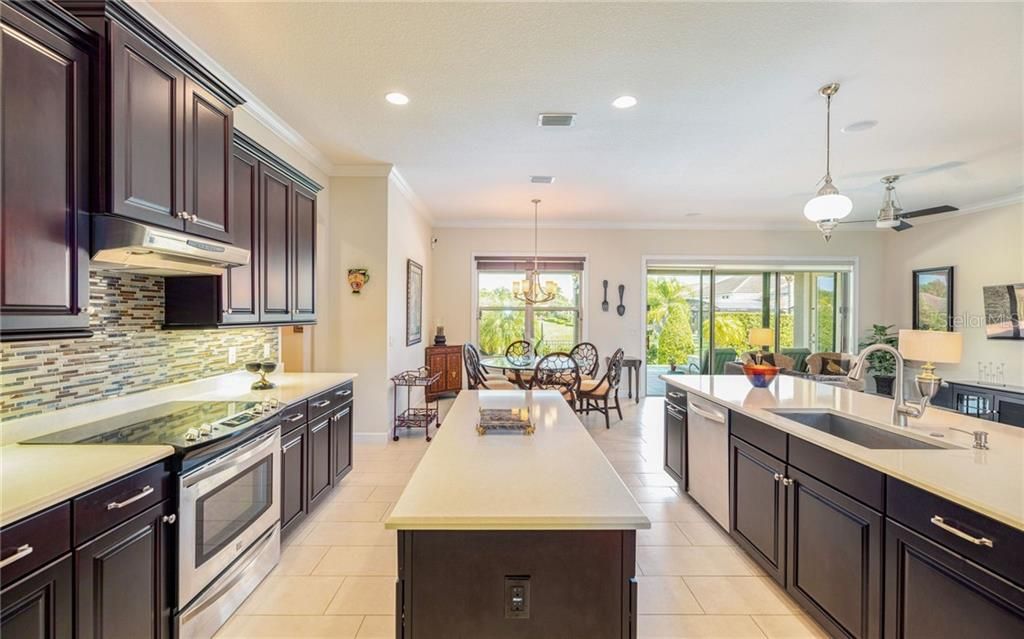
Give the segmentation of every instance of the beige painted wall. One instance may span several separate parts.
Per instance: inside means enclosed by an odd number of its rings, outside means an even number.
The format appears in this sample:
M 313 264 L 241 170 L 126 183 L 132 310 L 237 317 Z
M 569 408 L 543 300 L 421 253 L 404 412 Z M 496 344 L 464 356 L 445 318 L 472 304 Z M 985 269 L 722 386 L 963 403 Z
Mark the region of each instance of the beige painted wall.
M 964 337 L 964 361 L 959 365 L 939 365 L 936 372 L 947 379 L 971 380 L 978 377 L 978 361 L 1007 364 L 1007 383 L 1024 385 L 1024 341 L 992 340 L 985 339 L 982 292 L 982 286 L 1024 282 L 1024 203 L 1011 206 L 916 224 L 914 229 L 886 235 L 886 270 L 888 274 L 885 301 L 885 322 L 901 328 L 910 328 L 912 324 L 912 271 L 916 269 L 954 266 L 954 311 Z
M 587 258 L 588 270 L 585 295 L 584 336 L 595 343 L 601 353 L 610 354 L 615 348 L 623 347 L 628 354 L 643 354 L 642 312 L 639 307 L 644 279 L 643 256 L 673 256 L 684 260 L 710 256 L 737 257 L 860 258 L 855 285 L 859 288 L 860 302 L 856 321 L 862 329 L 882 314 L 883 258 L 884 237 L 878 232 L 839 232 L 828 245 L 816 231 L 766 231 L 543 229 L 540 236 L 540 252 L 550 254 L 584 254 Z M 444 316 L 450 344 L 472 340 L 472 257 L 474 253 L 507 254 L 512 248 L 529 252 L 532 248 L 532 229 L 470 229 L 440 228 L 433 231 L 439 239 L 433 255 L 434 313 Z M 625 284 L 625 317 L 619 317 L 614 310 L 617 300 L 615 290 L 619 283 Z M 610 312 L 601 312 L 602 279 L 609 279 Z

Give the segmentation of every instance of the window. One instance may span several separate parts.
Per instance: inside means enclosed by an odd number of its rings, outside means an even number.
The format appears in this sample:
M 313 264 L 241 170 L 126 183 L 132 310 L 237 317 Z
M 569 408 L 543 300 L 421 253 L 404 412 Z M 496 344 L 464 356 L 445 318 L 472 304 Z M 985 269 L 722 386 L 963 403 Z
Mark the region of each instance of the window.
M 568 351 L 581 339 L 581 294 L 583 283 L 583 260 L 579 258 L 546 258 L 539 264 L 543 281 L 554 281 L 557 285 L 556 297 L 552 301 L 536 305 L 527 304 L 513 296 L 513 282 L 524 279 L 527 271 L 534 264 L 524 258 L 477 258 L 476 284 L 477 306 L 477 342 L 482 354 L 490 356 L 502 355 L 509 344 L 518 340 L 528 340 L 541 355 L 557 351 Z

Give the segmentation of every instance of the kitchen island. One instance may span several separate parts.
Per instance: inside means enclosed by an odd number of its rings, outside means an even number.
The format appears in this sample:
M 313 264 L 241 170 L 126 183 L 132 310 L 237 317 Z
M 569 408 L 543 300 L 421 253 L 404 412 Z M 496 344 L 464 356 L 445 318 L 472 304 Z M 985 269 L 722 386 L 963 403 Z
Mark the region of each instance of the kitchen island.
M 666 408 L 666 468 L 692 497 L 716 516 L 741 548 L 833 636 L 867 638 L 983 636 L 987 638 L 1024 636 L 1024 430 L 932 407 L 903 427 L 890 424 L 893 400 L 783 375 L 765 389 L 755 388 L 742 376 L 662 376 L 668 385 Z M 722 471 L 715 483 L 726 490 L 712 493 L 704 487 L 708 467 Z
M 397 637 L 633 637 L 636 631 L 635 530 L 650 528 L 649 520 L 568 404 L 555 391 L 462 391 L 384 525 L 398 531 Z M 527 409 L 535 431 L 530 435 L 512 432 L 477 434 L 479 409 Z

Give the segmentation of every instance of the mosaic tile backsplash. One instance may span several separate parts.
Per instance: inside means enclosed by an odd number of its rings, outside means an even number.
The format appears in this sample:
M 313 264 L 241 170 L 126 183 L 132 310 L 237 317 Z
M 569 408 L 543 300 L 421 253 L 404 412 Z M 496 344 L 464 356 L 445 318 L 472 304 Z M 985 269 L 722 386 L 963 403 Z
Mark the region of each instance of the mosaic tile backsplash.
M 164 281 L 161 277 L 93 270 L 90 274 L 90 327 L 94 332 L 93 337 L 0 344 L 0 419 L 11 419 L 197 379 L 241 369 L 243 361 L 264 360 L 264 344 L 270 344 L 270 360 L 277 360 L 280 346 L 278 328 L 244 328 L 197 330 L 162 330 L 164 298 Z M 237 364 L 228 365 L 228 347 L 237 348 Z

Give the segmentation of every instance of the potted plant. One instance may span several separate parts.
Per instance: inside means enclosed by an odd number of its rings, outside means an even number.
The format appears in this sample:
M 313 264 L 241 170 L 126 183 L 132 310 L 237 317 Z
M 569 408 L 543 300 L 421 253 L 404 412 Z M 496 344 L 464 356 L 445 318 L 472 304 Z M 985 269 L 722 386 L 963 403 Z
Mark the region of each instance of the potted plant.
M 674 373 L 675 372 L 677 371 L 677 363 L 675 358 L 671 356 L 668 360 L 669 368 L 670 366 L 670 371 Z
M 894 374 L 896 370 L 896 363 L 895 358 L 891 353 L 883 352 L 874 352 L 868 356 L 868 371 L 873 372 L 877 393 L 891 397 L 893 393 Z M 861 350 L 875 344 L 884 344 L 896 348 L 899 341 L 896 334 L 891 332 L 894 326 L 874 324 L 866 336 L 858 345 Z

